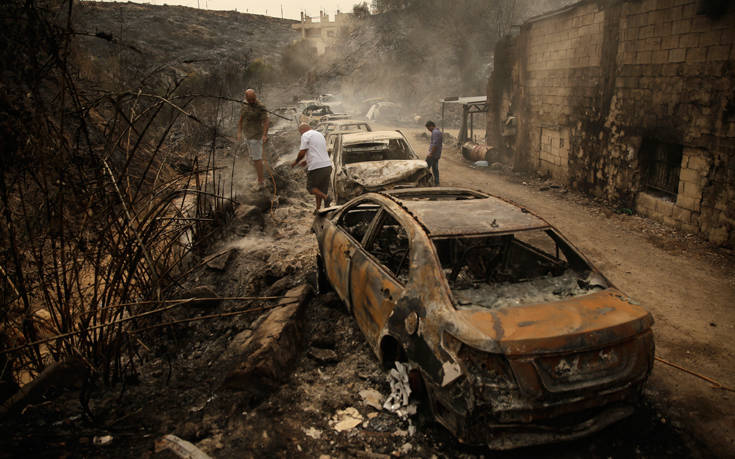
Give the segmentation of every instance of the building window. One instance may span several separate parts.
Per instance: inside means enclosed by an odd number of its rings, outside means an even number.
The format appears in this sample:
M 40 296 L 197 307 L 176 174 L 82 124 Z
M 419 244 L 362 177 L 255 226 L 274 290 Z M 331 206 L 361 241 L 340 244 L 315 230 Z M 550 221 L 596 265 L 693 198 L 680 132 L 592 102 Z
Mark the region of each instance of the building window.
M 682 160 L 682 146 L 674 144 L 664 143 L 649 139 L 645 139 L 642 144 L 640 152 L 641 176 L 642 183 L 644 190 L 665 196 L 676 198 L 678 192 L 679 176 Z

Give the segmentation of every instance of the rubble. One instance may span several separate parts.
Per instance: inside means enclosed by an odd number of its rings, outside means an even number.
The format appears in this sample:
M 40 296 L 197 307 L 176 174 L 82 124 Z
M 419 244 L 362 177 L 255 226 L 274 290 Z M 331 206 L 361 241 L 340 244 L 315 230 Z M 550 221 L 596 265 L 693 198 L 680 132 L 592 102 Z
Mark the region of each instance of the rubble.
M 104 446 L 109 444 L 113 441 L 114 437 L 110 435 L 105 435 L 103 436 L 95 436 L 92 443 L 97 446 Z
M 315 347 L 311 347 L 308 352 L 308 356 L 321 363 L 335 363 L 339 361 L 339 357 L 335 351 L 330 349 L 326 349 Z
M 417 409 L 416 403 L 410 403 L 410 398 L 411 390 L 408 373 L 410 365 L 395 361 L 395 369 L 391 369 L 387 377 L 391 388 L 391 393 L 383 404 L 383 408 L 396 414 L 403 419 L 416 413 Z
M 278 384 L 289 376 L 292 363 L 299 351 L 301 339 L 300 312 L 312 294 L 312 288 L 305 284 L 290 290 L 279 303 L 279 307 L 273 309 L 248 337 L 241 336 L 232 342 L 227 352 L 235 357 L 238 362 L 235 369 L 228 374 L 224 382 L 224 387 L 239 390 L 261 391 L 275 388 Z
M 322 431 L 313 427 L 309 427 L 308 429 L 303 429 L 304 432 L 307 436 L 316 440 L 320 439 L 322 435 Z
M 230 249 L 221 252 L 210 258 L 210 260 L 205 264 L 209 268 L 218 271 L 224 271 L 227 264 L 230 260 L 235 252 L 234 250 Z
M 177 456 L 183 459 L 209 459 L 210 457 L 191 443 L 172 434 L 169 434 L 156 441 L 155 448 L 155 452 L 157 453 L 168 450 Z
M 340 432 L 353 429 L 354 428 L 363 422 L 364 418 L 360 414 L 354 407 L 349 407 L 343 410 L 339 410 L 332 418 L 330 424 L 336 431 Z
M 373 408 L 379 411 L 384 407 L 382 405 L 383 401 L 383 397 L 381 393 L 373 389 L 366 389 L 359 392 L 360 397 L 365 405 Z

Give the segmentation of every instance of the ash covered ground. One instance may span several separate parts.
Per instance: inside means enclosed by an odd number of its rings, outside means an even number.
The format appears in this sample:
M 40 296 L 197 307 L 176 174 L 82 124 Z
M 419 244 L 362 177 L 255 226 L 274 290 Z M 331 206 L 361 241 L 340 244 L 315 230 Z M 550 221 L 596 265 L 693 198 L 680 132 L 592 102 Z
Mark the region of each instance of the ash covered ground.
M 213 457 L 569 457 L 635 457 L 698 456 L 698 443 L 672 424 L 645 399 L 632 418 L 582 441 L 500 453 L 458 443 L 452 435 L 433 420 L 419 394 L 412 395 L 419 412 L 406 418 L 379 407 L 390 393 L 388 373 L 382 368 L 352 317 L 334 293 L 313 294 L 298 321 L 302 336 L 292 354 L 290 374 L 284 381 L 264 381 L 259 385 L 234 389 L 226 387 L 225 378 L 244 356 L 231 353 L 232 341 L 259 328 L 266 316 L 276 300 L 224 300 L 185 306 L 172 310 L 166 319 L 175 320 L 222 315 L 246 309 L 252 312 L 185 323 L 142 336 L 139 358 L 134 361 L 137 377 L 112 387 L 87 388 L 91 413 L 84 413 L 79 402 L 80 390 L 62 390 L 54 400 L 26 407 L 19 416 L 3 424 L 2 457 L 174 457 L 168 450 L 156 452 L 155 443 L 164 435 L 175 434 Z M 283 130 L 272 136 L 266 151 L 274 170 L 268 189 L 258 191 L 248 190 L 255 177 L 245 157 L 233 158 L 238 149 L 225 141 L 218 149 L 222 163 L 234 162 L 238 204 L 215 238 L 205 260 L 212 260 L 191 273 L 181 295 L 207 296 L 208 291 L 223 297 L 278 297 L 294 286 L 315 284 L 316 241 L 310 229 L 314 202 L 304 192 L 304 171 L 289 168 L 297 148 L 298 134 L 289 125 Z

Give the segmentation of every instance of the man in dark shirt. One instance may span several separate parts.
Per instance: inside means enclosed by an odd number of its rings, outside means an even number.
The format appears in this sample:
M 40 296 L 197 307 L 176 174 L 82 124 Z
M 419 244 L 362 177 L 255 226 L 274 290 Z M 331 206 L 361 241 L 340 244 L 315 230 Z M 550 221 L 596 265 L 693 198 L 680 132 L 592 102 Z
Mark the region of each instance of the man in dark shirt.
M 242 106 L 240 119 L 238 125 L 238 129 L 237 140 L 241 142 L 243 130 L 245 131 L 245 136 L 251 160 L 253 161 L 257 174 L 257 188 L 260 189 L 264 186 L 262 153 L 263 155 L 263 145 L 268 139 L 268 130 L 270 124 L 266 108 L 257 99 L 254 89 L 248 89 L 245 93 L 245 102 Z
M 441 156 L 443 135 L 441 131 L 436 127 L 434 121 L 427 121 L 425 125 L 431 134 L 431 138 L 428 155 L 427 156 L 426 161 L 433 173 L 436 186 L 439 186 L 439 177 L 438 162 Z

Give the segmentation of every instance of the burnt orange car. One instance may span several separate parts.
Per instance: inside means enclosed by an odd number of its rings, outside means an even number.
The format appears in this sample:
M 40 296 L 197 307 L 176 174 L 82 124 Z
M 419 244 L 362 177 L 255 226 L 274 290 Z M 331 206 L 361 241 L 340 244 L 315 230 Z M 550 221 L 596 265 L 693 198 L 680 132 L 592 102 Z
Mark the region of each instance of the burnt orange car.
M 318 271 L 321 288 L 329 283 L 351 311 L 375 353 L 387 368 L 397 361 L 410 361 L 422 378 L 434 417 L 463 442 L 483 443 L 496 450 L 577 438 L 594 432 L 631 414 L 635 403 L 652 368 L 654 353 L 651 315 L 615 287 L 549 223 L 525 209 L 497 197 L 465 189 L 445 188 L 413 188 L 384 193 L 367 193 L 340 207 L 327 209 L 316 216 L 313 227 L 319 246 Z

